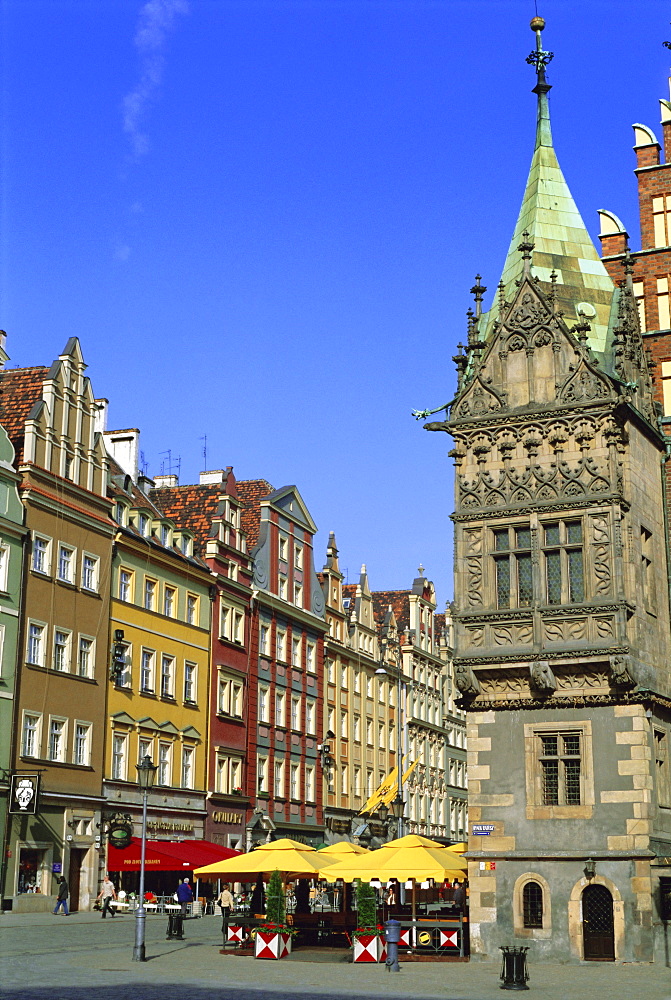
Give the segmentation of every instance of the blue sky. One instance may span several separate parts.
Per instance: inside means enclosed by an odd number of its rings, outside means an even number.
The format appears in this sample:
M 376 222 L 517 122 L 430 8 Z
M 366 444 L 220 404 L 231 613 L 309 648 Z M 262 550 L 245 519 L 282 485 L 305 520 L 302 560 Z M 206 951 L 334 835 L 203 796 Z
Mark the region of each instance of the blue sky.
M 516 218 L 532 153 L 535 119 L 534 76 L 524 60 L 533 47 L 531 0 L 30 0 L 1 0 L 0 326 L 7 330 L 10 365 L 50 364 L 72 334 L 80 338 L 96 395 L 110 398 L 110 428 L 138 426 L 150 475 L 180 455 L 182 483 L 198 481 L 206 434 L 208 468 L 233 465 L 238 478 L 266 478 L 277 487 L 296 483 L 319 526 L 317 565 L 321 566 L 329 529 L 336 531 L 343 567 L 353 583 L 365 561 L 373 589 L 409 587 L 421 561 L 436 584 L 441 607 L 452 594 L 451 533 L 452 479 L 448 437 L 424 432 L 410 410 L 438 406 L 452 397 L 455 346 L 462 337 L 475 273 L 494 291 Z M 658 97 L 668 97 L 670 6 L 662 0 L 538 0 L 546 21 L 545 44 L 556 56 L 549 69 L 555 147 L 570 187 L 594 238 L 598 231 L 596 209 L 607 208 L 622 218 L 638 247 L 631 123 L 641 121 L 659 133 Z

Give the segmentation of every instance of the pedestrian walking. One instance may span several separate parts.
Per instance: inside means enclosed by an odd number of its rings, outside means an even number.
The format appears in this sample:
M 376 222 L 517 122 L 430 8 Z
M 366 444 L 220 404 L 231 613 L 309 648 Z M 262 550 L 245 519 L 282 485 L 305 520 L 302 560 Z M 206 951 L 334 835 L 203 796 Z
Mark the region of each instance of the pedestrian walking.
M 466 892 L 465 883 L 457 883 L 454 892 L 454 903 L 457 910 L 462 913 L 465 908 L 466 898 Z
M 187 877 L 178 885 L 177 892 L 177 899 L 181 906 L 181 916 L 184 917 L 187 915 L 187 910 L 188 904 L 193 902 L 193 893 Z
M 58 912 L 60 907 L 62 906 L 64 915 L 68 916 L 69 914 L 68 906 L 69 886 L 64 876 L 61 876 L 59 880 L 59 888 L 57 898 L 56 906 L 53 912 L 55 916 Z
M 225 948 L 227 940 L 230 916 L 234 909 L 234 900 L 229 888 L 229 884 L 225 883 L 216 903 L 220 906 L 222 915 L 222 925 L 223 943 Z
M 105 919 L 108 911 L 113 919 L 115 917 L 115 913 L 111 906 L 112 901 L 117 899 L 115 887 L 107 875 L 105 876 L 102 883 L 101 890 L 96 901 L 102 901 L 102 919 Z

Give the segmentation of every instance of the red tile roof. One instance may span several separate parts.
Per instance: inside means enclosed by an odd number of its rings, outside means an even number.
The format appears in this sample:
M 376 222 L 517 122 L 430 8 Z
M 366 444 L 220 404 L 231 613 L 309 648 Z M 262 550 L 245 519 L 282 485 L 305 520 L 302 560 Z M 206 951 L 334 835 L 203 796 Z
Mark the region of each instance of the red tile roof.
M 25 432 L 25 422 L 34 404 L 42 398 L 44 380 L 49 372 L 49 368 L 41 366 L 26 368 L 5 370 L 0 373 L 0 423 L 5 429 L 16 451 L 15 467 L 22 463 Z
M 260 500 L 276 491 L 274 487 L 265 480 L 237 481 L 238 496 L 241 502 L 241 518 L 242 528 L 246 532 L 248 551 L 253 551 L 259 540 L 260 524 Z
M 378 626 L 382 626 L 389 606 L 391 605 L 396 621 L 398 632 L 404 632 L 408 629 L 410 617 L 409 612 L 409 590 L 396 590 L 392 591 L 372 591 L 374 616 Z
M 151 490 L 150 496 L 162 512 L 179 527 L 185 528 L 194 534 L 196 541 L 195 548 L 198 554 L 204 554 L 207 540 L 209 536 L 213 517 L 217 512 L 220 498 L 225 492 L 225 485 L 220 483 L 213 484 L 196 484 L 173 487 L 162 487 Z

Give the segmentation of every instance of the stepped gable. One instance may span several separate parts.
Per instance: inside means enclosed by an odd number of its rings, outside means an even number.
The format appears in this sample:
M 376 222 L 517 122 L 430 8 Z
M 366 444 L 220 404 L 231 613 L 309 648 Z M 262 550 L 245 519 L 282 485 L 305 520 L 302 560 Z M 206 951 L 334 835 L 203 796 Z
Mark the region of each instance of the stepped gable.
M 259 542 L 260 528 L 260 503 L 262 499 L 275 492 L 275 488 L 265 480 L 238 480 L 237 485 L 238 497 L 241 503 L 241 525 L 247 536 L 248 551 L 252 552 Z
M 195 535 L 197 551 L 203 554 L 211 529 L 212 521 L 218 510 L 220 497 L 226 492 L 222 483 L 213 484 L 196 484 L 173 487 L 160 487 L 151 491 L 151 495 L 165 516 L 180 526 L 185 527 Z
M 385 624 L 385 619 L 390 605 L 393 611 L 398 632 L 403 634 L 409 627 L 410 616 L 409 611 L 409 590 L 393 590 L 389 591 L 372 591 L 372 597 L 375 621 L 379 628 Z
M 22 462 L 25 426 L 25 422 L 34 404 L 42 398 L 44 381 L 50 369 L 44 366 L 37 366 L 26 368 L 5 370 L 0 373 L 0 422 L 6 431 L 15 450 L 15 466 L 18 468 Z

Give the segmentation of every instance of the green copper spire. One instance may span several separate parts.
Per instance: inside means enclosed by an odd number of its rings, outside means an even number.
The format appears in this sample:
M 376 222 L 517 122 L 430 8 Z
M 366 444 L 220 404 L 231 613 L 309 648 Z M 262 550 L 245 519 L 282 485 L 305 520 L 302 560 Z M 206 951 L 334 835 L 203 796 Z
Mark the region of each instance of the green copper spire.
M 535 148 L 522 205 L 502 273 L 503 296 L 510 301 L 517 281 L 525 274 L 525 262 L 519 251 L 520 244 L 532 243 L 534 248 L 531 260 L 531 274 L 539 278 L 548 292 L 554 288 L 557 309 L 563 312 L 565 322 L 570 327 L 587 319 L 590 325 L 589 343 L 599 353 L 605 350 L 614 290 L 614 285 L 601 261 L 589 235 L 560 168 L 552 143 L 548 96 L 550 85 L 546 79 L 545 70 L 553 55 L 542 48 L 542 33 L 545 23 L 541 17 L 534 17 L 530 25 L 536 36 L 536 48 L 527 59 L 536 69 L 537 83 L 533 90 L 537 97 L 537 123 Z M 480 327 L 480 337 L 490 335 L 494 319 L 498 316 L 499 306 L 496 300 Z M 554 270 L 556 278 L 553 283 L 550 276 Z

